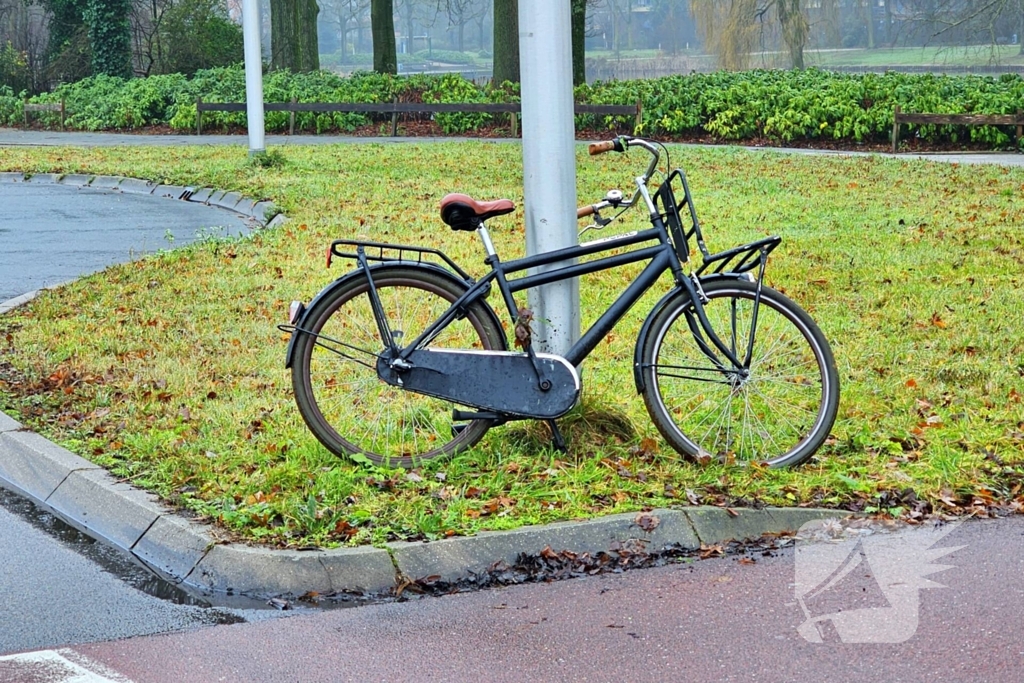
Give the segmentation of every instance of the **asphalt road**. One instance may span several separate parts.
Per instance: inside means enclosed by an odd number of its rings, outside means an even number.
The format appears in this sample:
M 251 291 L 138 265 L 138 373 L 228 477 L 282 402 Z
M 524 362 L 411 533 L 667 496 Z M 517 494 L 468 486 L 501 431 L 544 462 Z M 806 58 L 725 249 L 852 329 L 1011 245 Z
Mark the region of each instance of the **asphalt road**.
M 951 568 L 929 577 L 942 586 L 919 590 L 920 608 L 904 614 L 912 636 L 904 641 L 879 644 L 844 642 L 833 633 L 820 643 L 807 642 L 797 630 L 806 617 L 795 599 L 795 554 L 790 550 L 739 558 L 720 558 L 627 573 L 319 613 L 284 619 L 74 647 L 63 653 L 69 658 L 85 657 L 87 666 L 140 683 L 284 681 L 628 681 L 632 683 L 678 681 L 884 681 L 888 683 L 947 680 L 987 683 L 1019 680 L 1024 651 L 1021 615 L 1024 603 L 1024 516 L 1007 519 L 968 522 L 935 545 L 962 548 L 938 561 Z M 854 571 L 833 587 L 852 610 L 872 603 L 869 571 L 880 566 L 873 561 L 868 569 Z M 912 530 L 894 538 L 913 546 Z
M 77 533 L 12 494 L 0 489 L 0 653 L 167 631 L 265 616 L 263 613 L 221 611 L 173 602 L 187 599 L 129 561 L 120 554 Z M 202 235 L 239 234 L 249 228 L 246 221 L 234 213 L 213 207 L 162 198 L 48 184 L 0 183 L 0 303 L 24 293 L 57 284 L 157 250 L 182 245 Z M 0 668 L 0 683 L 8 681 Z
M 71 280 L 114 264 L 139 258 L 145 254 L 187 243 L 199 236 L 239 235 L 248 228 L 246 221 L 236 214 L 219 208 L 163 198 L 49 184 L 3 183 L 0 189 L 0 303 L 25 293 Z

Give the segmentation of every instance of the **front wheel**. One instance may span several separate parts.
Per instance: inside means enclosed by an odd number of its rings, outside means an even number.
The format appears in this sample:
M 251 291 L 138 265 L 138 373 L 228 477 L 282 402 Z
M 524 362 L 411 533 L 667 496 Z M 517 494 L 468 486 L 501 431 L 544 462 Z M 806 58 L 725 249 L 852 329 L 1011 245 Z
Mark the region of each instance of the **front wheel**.
M 308 426 L 322 444 L 337 455 L 358 454 L 377 464 L 406 467 L 470 447 L 480 439 L 492 424 L 489 420 L 480 419 L 454 424 L 451 403 L 386 384 L 377 376 L 377 359 L 385 349 L 372 311 L 366 275 L 356 277 L 321 300 L 307 313 L 297 341 L 292 369 L 293 384 L 299 409 Z M 440 274 L 413 267 L 395 267 L 374 272 L 374 281 L 391 333 L 398 345 L 411 343 L 465 292 L 466 286 Z M 451 322 L 429 341 L 429 348 L 503 350 L 505 346 L 503 330 L 481 301 L 469 305 L 464 315 Z
M 703 287 L 708 300 L 704 307 L 713 330 L 740 361 L 737 367 L 707 340 L 713 352 L 703 351 L 696 341 L 695 331 L 704 337 L 691 298 L 683 293 L 658 313 L 641 351 L 644 401 L 657 429 L 676 450 L 692 459 L 716 458 L 725 462 L 760 462 L 772 467 L 795 466 L 809 459 L 825 441 L 837 415 L 840 383 L 829 343 L 809 315 L 787 297 L 763 285 L 753 326 L 757 285 L 742 280 L 709 282 Z

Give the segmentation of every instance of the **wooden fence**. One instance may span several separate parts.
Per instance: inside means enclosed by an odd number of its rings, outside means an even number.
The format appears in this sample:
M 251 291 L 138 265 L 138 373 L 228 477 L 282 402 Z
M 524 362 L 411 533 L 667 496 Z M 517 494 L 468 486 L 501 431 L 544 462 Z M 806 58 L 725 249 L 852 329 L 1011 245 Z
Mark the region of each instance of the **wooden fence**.
M 894 123 L 892 137 L 892 153 L 896 153 L 898 149 L 900 130 L 902 124 L 935 125 L 963 125 L 967 126 L 980 125 L 994 125 L 1016 126 L 1015 140 L 1019 140 L 1024 134 L 1024 115 L 1020 110 L 1014 115 L 976 114 L 948 114 L 904 113 L 897 104 L 894 111 Z
M 518 118 L 521 114 L 520 103 L 494 104 L 470 103 L 404 103 L 400 102 L 382 103 L 302 103 L 294 101 L 286 103 L 264 103 L 264 112 L 285 111 L 290 113 L 289 134 L 294 136 L 296 112 L 331 113 L 335 112 L 391 114 L 391 136 L 398 136 L 398 115 L 403 114 L 469 113 L 509 114 L 513 137 L 518 136 Z M 599 105 L 575 104 L 575 113 L 614 116 L 633 116 L 638 127 L 642 122 L 642 104 L 639 100 L 635 105 Z M 196 135 L 202 135 L 202 114 L 206 111 L 246 111 L 246 103 L 220 103 L 206 102 L 196 99 L 197 114 Z

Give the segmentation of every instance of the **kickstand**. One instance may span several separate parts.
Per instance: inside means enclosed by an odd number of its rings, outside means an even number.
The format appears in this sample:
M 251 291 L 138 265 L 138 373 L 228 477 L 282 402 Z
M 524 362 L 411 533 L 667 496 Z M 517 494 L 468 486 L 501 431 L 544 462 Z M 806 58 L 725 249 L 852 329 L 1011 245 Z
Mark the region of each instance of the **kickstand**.
M 568 453 L 567 445 L 554 419 L 551 419 L 546 421 L 550 428 L 552 433 L 552 440 L 555 448 L 562 453 Z

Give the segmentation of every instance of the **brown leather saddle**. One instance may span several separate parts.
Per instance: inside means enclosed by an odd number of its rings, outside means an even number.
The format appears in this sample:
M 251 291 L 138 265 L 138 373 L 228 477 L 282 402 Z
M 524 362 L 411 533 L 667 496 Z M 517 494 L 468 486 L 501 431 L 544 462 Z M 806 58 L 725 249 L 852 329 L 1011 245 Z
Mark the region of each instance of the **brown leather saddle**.
M 446 196 L 440 201 L 441 219 L 454 230 L 474 231 L 478 229 L 483 222 L 492 218 L 510 213 L 515 210 L 515 205 L 511 200 L 505 199 L 484 202 L 475 200 L 466 194 L 453 193 Z

